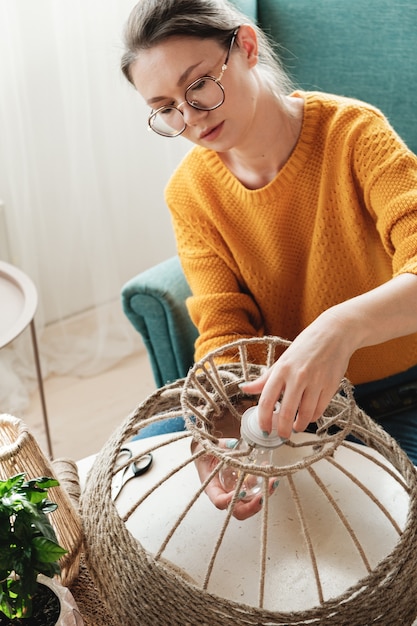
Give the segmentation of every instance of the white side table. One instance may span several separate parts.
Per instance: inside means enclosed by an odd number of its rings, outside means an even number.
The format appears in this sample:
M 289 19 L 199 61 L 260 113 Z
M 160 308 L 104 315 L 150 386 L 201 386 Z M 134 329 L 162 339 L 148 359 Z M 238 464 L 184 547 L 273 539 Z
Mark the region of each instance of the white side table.
M 41 370 L 36 334 L 34 319 L 38 301 L 37 291 L 35 285 L 27 275 L 19 269 L 5 262 L 0 261 L 0 349 L 12 342 L 18 336 L 30 325 L 36 370 L 40 396 L 48 451 L 51 458 L 53 457 L 51 440 Z

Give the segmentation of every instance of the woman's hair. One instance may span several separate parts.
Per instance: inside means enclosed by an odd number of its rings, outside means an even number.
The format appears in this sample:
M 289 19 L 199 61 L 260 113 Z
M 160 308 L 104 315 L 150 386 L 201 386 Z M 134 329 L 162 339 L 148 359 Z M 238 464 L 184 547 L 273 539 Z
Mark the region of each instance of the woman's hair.
M 171 37 L 178 36 L 202 38 L 208 38 L 218 41 L 226 50 L 230 43 L 230 39 L 235 29 L 243 23 L 250 23 L 256 31 L 259 49 L 259 59 L 258 66 L 264 78 L 278 98 L 288 94 L 293 88 L 291 81 L 285 72 L 271 42 L 263 31 L 227 0 L 139 0 L 131 12 L 127 22 L 124 34 L 125 51 L 121 61 L 121 69 L 128 80 L 132 82 L 130 69 L 141 50 L 147 49 Z

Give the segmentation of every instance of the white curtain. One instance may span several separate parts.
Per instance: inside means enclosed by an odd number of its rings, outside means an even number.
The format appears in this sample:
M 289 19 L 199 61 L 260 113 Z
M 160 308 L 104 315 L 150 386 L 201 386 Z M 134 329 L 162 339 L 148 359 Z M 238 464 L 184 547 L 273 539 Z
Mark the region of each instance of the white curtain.
M 109 367 L 142 345 L 120 309 L 119 295 L 122 284 L 138 272 L 176 252 L 170 222 L 163 199 L 163 189 L 170 172 L 188 147 L 183 140 L 166 140 L 146 131 L 147 107 L 120 73 L 119 66 L 122 49 L 122 29 L 135 0 L 0 0 L 0 198 L 4 203 L 10 251 L 10 259 L 0 249 L 0 259 L 13 263 L 29 275 L 38 289 L 39 303 L 36 319 L 43 373 L 69 373 L 85 376 Z M 27 402 L 27 394 L 36 384 L 29 334 L 25 334 L 0 352 L 0 412 L 20 410 Z M 67 324 L 67 319 L 90 310 L 88 329 L 83 323 Z M 47 332 L 53 322 L 54 333 Z

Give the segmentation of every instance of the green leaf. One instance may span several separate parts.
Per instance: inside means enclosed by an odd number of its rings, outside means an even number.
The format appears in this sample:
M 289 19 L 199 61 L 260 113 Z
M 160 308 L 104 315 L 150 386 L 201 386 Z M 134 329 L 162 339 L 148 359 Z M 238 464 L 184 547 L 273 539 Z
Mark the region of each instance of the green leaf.
M 23 491 L 22 489 L 22 501 L 25 501 L 25 500 L 38 508 L 46 498 L 46 492 L 42 490 L 32 489 L 26 489 Z M 23 500 L 23 494 L 25 499 Z
M 9 478 L 5 481 L 0 481 L 0 499 L 6 494 L 11 493 L 15 489 L 19 487 L 24 484 L 25 474 L 21 473 Z
M 33 479 L 29 480 L 24 484 L 31 488 L 40 488 L 46 490 L 52 487 L 59 486 L 59 481 L 53 478 L 44 476 Z
M 3 612 L 6 617 L 10 619 L 14 618 L 16 615 L 15 611 L 10 602 L 8 597 L 5 593 L 1 592 L 0 593 L 0 611 Z
M 34 551 L 35 556 L 38 561 L 45 563 L 52 563 L 60 559 L 68 551 L 58 545 L 59 544 L 44 537 L 36 537 L 32 540 L 32 544 Z
M 45 513 L 50 513 L 54 511 L 58 508 L 58 505 L 55 503 L 47 499 L 45 499 L 42 505 L 42 511 Z
M 21 577 L 25 578 L 31 575 L 33 570 L 32 563 L 33 558 L 32 553 L 32 549 L 30 545 L 25 547 L 20 547 L 13 552 L 9 557 L 9 570 L 14 572 Z
M 8 542 L 11 530 L 10 513 L 3 513 L 0 509 L 0 545 L 5 542 Z
M 38 510 L 36 517 L 32 517 L 32 527 L 35 532 L 32 532 L 32 536 L 39 535 L 43 535 L 48 539 L 55 542 L 57 541 L 56 533 L 55 532 L 46 515 L 42 512 Z
M 38 515 L 37 511 L 30 508 L 24 507 L 17 512 L 14 519 L 12 529 L 13 527 L 13 532 L 16 538 L 23 540 L 27 539 L 29 537 L 33 534 L 32 525 L 32 519 Z
M 28 598 L 34 596 L 37 590 L 37 574 L 33 572 L 29 577 L 29 575 L 24 578 L 20 578 L 16 580 L 14 580 L 10 588 L 17 597 Z
M 1 586 L 0 599 L 0 610 L 8 617 L 12 619 L 15 618 L 28 617 L 31 615 L 32 607 L 32 603 L 30 595 L 22 588 L 21 581 L 10 579 L 6 579 Z
M 52 578 L 56 575 L 61 573 L 61 569 L 58 563 L 45 563 L 43 564 L 37 564 L 37 566 L 40 572 L 46 576 Z

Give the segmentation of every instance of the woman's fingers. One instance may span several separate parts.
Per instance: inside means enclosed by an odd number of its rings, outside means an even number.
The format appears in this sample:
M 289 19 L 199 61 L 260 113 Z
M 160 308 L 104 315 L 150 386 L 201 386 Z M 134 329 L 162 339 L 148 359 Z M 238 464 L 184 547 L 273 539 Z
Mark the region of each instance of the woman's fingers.
M 208 484 L 205 490 L 206 494 L 214 505 L 221 510 L 227 509 L 232 501 L 235 495 L 234 491 L 226 492 L 221 484 L 218 472 Z M 237 499 L 233 506 L 233 516 L 239 520 L 244 520 L 260 512 L 263 505 L 263 494 L 259 493 L 248 501 Z M 201 482 L 205 481 L 219 463 L 217 458 L 209 454 L 206 454 L 196 460 L 196 466 Z M 273 494 L 278 485 L 278 481 L 273 477 L 269 482 L 268 490 L 270 495 Z M 227 444 L 227 440 L 219 440 L 220 446 L 226 449 L 231 449 Z
M 242 383 L 240 387 L 244 393 L 255 394 L 261 394 L 258 403 L 258 410 L 259 424 L 262 430 L 267 434 L 271 433 L 272 429 L 273 414 L 276 410 L 277 404 L 281 397 L 284 387 L 278 378 L 274 374 L 274 366 L 263 373 L 260 377 L 253 381 Z
M 246 393 L 253 394 L 261 393 L 262 390 L 271 373 L 271 367 L 264 372 L 264 373 L 254 380 L 250 381 L 245 381 L 238 386 Z
M 330 323 L 325 316 L 321 316 L 301 333 L 270 368 L 254 381 L 240 385 L 243 391 L 249 393 L 260 394 L 258 402 L 258 416 L 260 429 L 267 435 L 271 433 L 274 421 L 273 414 L 276 403 L 280 401 L 280 410 L 277 420 L 277 433 L 282 437 L 289 438 L 293 429 L 301 432 L 306 429 L 309 423 L 316 421 L 321 416 L 339 387 L 340 381 L 345 373 L 350 356 L 349 346 L 346 345 L 345 335 L 341 331 L 337 318 L 330 317 Z

